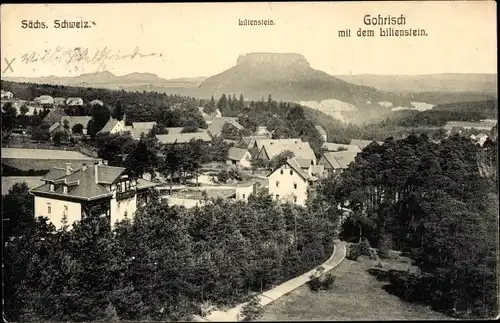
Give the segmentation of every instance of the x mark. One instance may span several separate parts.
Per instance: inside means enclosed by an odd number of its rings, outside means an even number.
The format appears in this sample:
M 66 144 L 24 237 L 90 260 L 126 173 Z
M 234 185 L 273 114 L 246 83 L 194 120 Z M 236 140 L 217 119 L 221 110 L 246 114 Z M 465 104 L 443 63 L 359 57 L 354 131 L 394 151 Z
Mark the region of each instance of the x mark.
M 4 59 L 7 64 L 6 68 L 3 71 L 4 74 L 9 68 L 12 72 L 14 72 L 12 67 L 12 63 L 14 62 L 16 58 L 14 58 L 9 62 L 7 58 L 5 56 Z

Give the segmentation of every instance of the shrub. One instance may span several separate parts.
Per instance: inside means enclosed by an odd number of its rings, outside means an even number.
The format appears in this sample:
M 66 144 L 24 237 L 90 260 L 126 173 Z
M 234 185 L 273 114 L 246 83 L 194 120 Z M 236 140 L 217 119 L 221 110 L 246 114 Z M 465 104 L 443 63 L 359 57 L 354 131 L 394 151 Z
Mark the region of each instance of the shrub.
M 328 273 L 322 283 L 322 286 L 321 286 L 323 290 L 329 290 L 333 288 L 335 281 L 335 276 L 330 273 Z
M 383 258 L 388 258 L 390 249 L 392 249 L 392 240 L 390 236 L 388 235 L 383 235 L 380 240 L 379 242 L 378 251 L 378 255 Z
M 311 291 L 317 291 L 321 289 L 322 283 L 319 277 L 315 277 L 313 278 L 307 282 L 307 284 Z
M 229 177 L 229 173 L 227 171 L 223 170 L 218 173 L 217 174 L 217 181 L 220 182 L 226 183 L 228 181 Z
M 347 251 L 346 258 L 350 260 L 356 261 L 361 255 L 359 244 L 350 244 Z
M 359 244 L 360 252 L 361 254 L 367 256 L 371 256 L 371 248 L 369 243 L 367 239 L 366 238 Z
M 256 320 L 257 319 L 263 314 L 263 309 L 257 296 L 258 295 L 253 295 L 249 301 L 249 302 L 244 305 L 242 309 L 241 313 L 243 316 L 243 321 L 247 322 Z

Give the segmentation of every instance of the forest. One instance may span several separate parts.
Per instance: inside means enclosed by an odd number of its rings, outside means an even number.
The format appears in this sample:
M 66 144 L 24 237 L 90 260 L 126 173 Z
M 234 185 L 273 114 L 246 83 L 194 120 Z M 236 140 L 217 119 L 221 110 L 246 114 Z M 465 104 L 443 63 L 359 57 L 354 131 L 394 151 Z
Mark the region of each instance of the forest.
M 364 149 L 341 177 L 325 181 L 321 194 L 334 203 L 344 204 L 348 202 L 353 214 L 343 226 L 341 237 L 347 241 L 360 242 L 365 239 L 383 255 L 389 249 L 399 250 L 409 255 L 421 270 L 420 274 L 412 275 L 400 284 L 403 296 L 407 301 L 424 303 L 451 315 L 462 317 L 492 317 L 498 314 L 498 176 L 497 143 L 488 139 L 483 148 L 476 146 L 466 138 L 456 135 L 444 140 L 438 144 L 434 143 L 425 135 L 411 135 L 402 140 L 386 139 L 383 145 L 373 143 Z
M 5 318 L 10 321 L 33 322 L 47 320 L 53 321 L 172 320 L 176 321 L 189 320 L 191 315 L 198 312 L 199 305 L 208 302 L 217 306 L 230 305 L 246 300 L 251 292 L 260 292 L 300 274 L 323 262 L 331 255 L 337 218 L 336 210 L 318 207 L 302 208 L 290 204 L 278 205 L 264 192 L 251 197 L 248 203 L 220 199 L 202 208 L 188 209 L 168 206 L 167 202 L 154 202 L 137 210 L 133 223 L 125 219 L 111 231 L 105 220 L 89 217 L 74 225 L 72 230 L 56 230 L 42 218 L 33 219 L 33 200 L 24 184 L 16 184 L 3 199 L 6 211 L 4 217 L 13 221 L 4 232 L 4 272 Z

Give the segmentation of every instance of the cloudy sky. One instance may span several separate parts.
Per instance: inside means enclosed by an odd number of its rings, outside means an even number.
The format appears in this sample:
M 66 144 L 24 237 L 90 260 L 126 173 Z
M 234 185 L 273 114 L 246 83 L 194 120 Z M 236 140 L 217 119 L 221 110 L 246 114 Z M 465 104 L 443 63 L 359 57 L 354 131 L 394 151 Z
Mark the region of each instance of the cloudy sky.
M 497 73 L 496 3 L 492 1 L 444 2 L 411 2 L 286 3 L 192 4 L 139 4 L 1 5 L 1 36 L 2 76 L 45 76 L 50 75 L 67 76 L 106 70 L 118 75 L 136 72 L 154 73 L 165 78 L 211 76 L 235 65 L 238 55 L 253 52 L 290 52 L 303 54 L 313 67 L 333 75 L 346 74 L 421 74 L 444 73 Z M 137 46 L 142 54 L 157 53 L 147 58 L 98 60 L 93 63 L 41 60 L 27 62 L 23 59 L 35 53 L 38 58 L 46 51 L 67 51 L 76 48 L 88 49 L 89 57 L 106 47 L 111 55 L 132 53 Z M 387 27 L 425 29 L 428 37 L 403 37 L 379 38 L 379 26 L 364 26 L 363 17 L 368 14 L 374 16 L 406 16 L 406 25 Z M 56 29 L 53 22 L 58 19 L 72 21 L 94 21 L 91 29 Z M 273 19 L 275 26 L 238 26 L 238 19 Z M 22 29 L 22 20 L 45 21 L 47 29 Z M 376 37 L 358 38 L 355 34 L 359 28 L 375 30 Z M 351 38 L 338 38 L 338 30 L 351 29 Z M 10 69 L 6 61 L 12 62 Z

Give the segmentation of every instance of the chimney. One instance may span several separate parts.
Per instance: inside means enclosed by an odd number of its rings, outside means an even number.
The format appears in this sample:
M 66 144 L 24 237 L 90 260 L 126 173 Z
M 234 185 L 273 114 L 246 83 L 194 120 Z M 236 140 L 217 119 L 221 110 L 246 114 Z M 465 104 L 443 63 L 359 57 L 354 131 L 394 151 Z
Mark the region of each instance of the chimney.
M 66 175 L 71 175 L 71 163 L 66 163 L 65 166 L 66 171 Z
M 94 166 L 94 170 L 95 182 L 97 184 L 99 183 L 98 176 L 98 168 L 99 164 L 95 164 Z
M 82 165 L 82 170 L 85 171 L 87 170 L 87 165 L 88 164 L 84 163 Z

